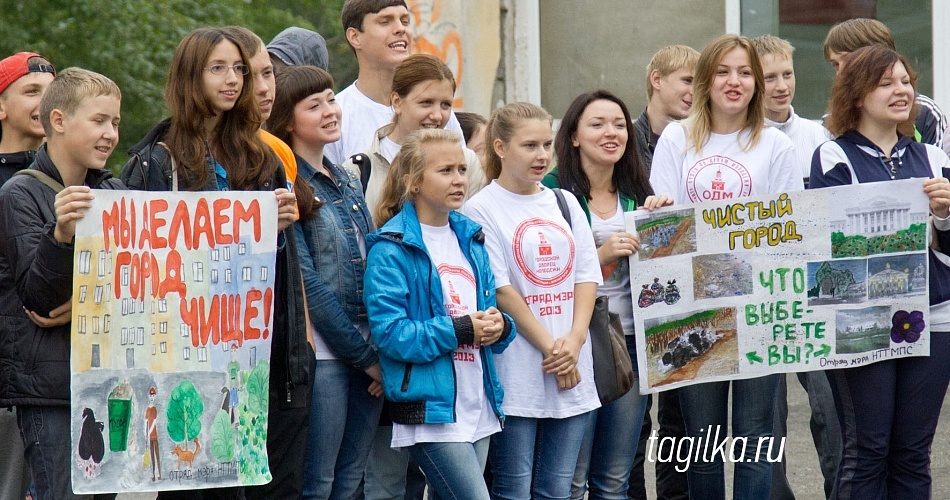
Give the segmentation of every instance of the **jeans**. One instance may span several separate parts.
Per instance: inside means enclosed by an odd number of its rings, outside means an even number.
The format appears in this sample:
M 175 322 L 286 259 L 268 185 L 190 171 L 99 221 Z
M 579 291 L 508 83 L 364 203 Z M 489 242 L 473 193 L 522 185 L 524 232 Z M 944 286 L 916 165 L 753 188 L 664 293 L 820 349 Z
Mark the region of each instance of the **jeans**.
M 843 451 L 837 474 L 837 499 L 931 499 L 930 452 L 942 404 L 950 381 L 950 333 L 934 332 L 931 337 L 930 356 L 892 359 L 857 367 L 826 371 L 831 385 L 842 433 Z
M 372 395 L 366 390 L 373 380 L 363 372 L 336 360 L 318 360 L 316 364 L 304 476 L 304 499 L 323 499 L 352 498 L 358 490 L 372 446 L 373 437 L 382 407 L 383 400 Z
M 403 448 L 397 449 L 391 449 L 392 431 L 391 423 L 387 425 L 380 425 L 375 428 L 370 454 L 365 471 L 364 491 L 366 500 L 405 500 L 416 499 L 420 500 L 424 497 L 425 481 L 418 472 L 418 466 L 413 464 L 408 450 Z
M 687 476 L 688 462 L 682 461 L 674 454 L 671 461 L 654 460 L 656 483 L 656 498 L 666 500 L 686 500 L 690 497 Z M 674 389 L 656 393 L 657 408 L 658 439 L 673 437 L 677 442 L 686 435 L 685 425 L 682 414 L 678 389 Z M 644 423 L 640 432 L 640 441 L 629 481 L 628 498 L 632 500 L 647 500 L 643 466 L 652 428 L 650 409 L 653 399 L 651 394 L 644 417 Z
M 822 473 L 825 498 L 831 498 L 838 464 L 841 456 L 841 432 L 828 379 L 824 371 L 797 372 L 797 378 L 807 393 L 811 412 L 810 429 L 819 459 L 819 466 Z M 777 393 L 774 420 L 774 437 L 778 439 L 787 435 L 787 422 L 788 410 L 786 377 L 781 375 Z M 771 493 L 771 500 L 795 500 L 786 476 L 787 463 L 784 459 L 773 464 L 773 479 Z
M 429 498 L 440 500 L 458 499 L 489 500 L 489 494 L 483 476 L 483 472 L 487 458 L 490 437 L 486 437 L 474 443 L 460 442 L 435 442 L 419 443 L 409 448 L 409 452 L 425 473 L 429 488 Z
M 9 498 L 24 499 L 30 487 L 31 477 L 30 471 L 25 459 L 23 441 L 11 438 L 19 433 L 15 408 L 6 409 L 0 407 L 0 435 L 8 439 L 6 446 L 0 446 L 0 498 L 4 499 Z
M 545 418 L 507 417 L 504 430 L 492 436 L 490 453 L 493 477 L 492 498 L 503 500 L 526 500 L 569 499 L 571 492 L 571 485 L 581 446 L 592 414 L 588 412 L 563 419 Z
M 63 500 L 114 499 L 116 494 L 84 495 L 77 495 L 72 492 L 71 474 L 75 461 L 71 443 L 70 412 L 69 407 L 37 406 L 21 406 L 17 407 L 17 422 L 25 449 L 25 455 L 32 472 L 36 493 L 35 500 Z
M 732 439 L 725 448 L 725 454 L 732 455 L 734 447 L 738 456 L 730 457 L 735 462 L 734 473 L 733 496 L 735 500 L 759 500 L 769 498 L 771 479 L 771 466 L 769 452 L 778 453 L 781 443 L 766 439 L 772 436 L 774 402 L 779 376 L 770 375 L 751 379 L 720 382 L 712 382 L 684 387 L 679 390 L 684 419 L 688 435 L 693 438 L 702 438 L 714 451 L 717 430 L 722 439 L 727 439 L 729 389 L 731 384 L 733 392 L 732 417 Z M 720 500 L 725 498 L 724 460 L 721 454 L 713 452 L 711 457 L 704 455 L 689 464 L 688 479 L 691 500 Z M 747 438 L 743 447 L 742 437 Z
M 586 491 L 589 499 L 625 500 L 627 496 L 628 480 L 639 441 L 639 433 L 647 406 L 647 396 L 639 395 L 639 378 L 635 377 L 634 386 L 626 395 L 591 412 L 591 416 L 581 449 L 573 480 L 571 497 L 576 500 L 584 500 Z M 637 369 L 635 336 L 629 334 L 625 339 L 635 375 L 639 373 Z

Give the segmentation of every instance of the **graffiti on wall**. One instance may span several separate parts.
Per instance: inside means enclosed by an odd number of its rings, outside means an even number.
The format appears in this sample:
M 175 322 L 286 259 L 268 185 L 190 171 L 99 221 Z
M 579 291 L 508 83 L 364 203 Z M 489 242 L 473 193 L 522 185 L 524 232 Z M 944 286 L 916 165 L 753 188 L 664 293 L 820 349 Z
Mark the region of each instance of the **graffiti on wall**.
M 443 16 L 445 5 L 444 0 L 408 0 L 408 5 L 412 16 L 414 36 L 412 52 L 430 54 L 435 56 L 446 63 L 455 76 L 457 88 L 461 88 L 464 67 L 463 56 L 463 40 L 456 23 L 446 20 Z M 464 103 L 462 97 L 456 96 L 452 106 L 459 109 Z

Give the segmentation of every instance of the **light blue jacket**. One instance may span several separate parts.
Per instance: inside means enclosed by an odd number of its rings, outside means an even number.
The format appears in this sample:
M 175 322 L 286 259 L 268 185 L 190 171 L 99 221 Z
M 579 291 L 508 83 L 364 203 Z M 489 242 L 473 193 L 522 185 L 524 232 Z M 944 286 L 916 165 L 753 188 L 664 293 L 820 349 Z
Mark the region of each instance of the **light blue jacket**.
M 373 339 L 378 347 L 385 395 L 392 403 L 390 410 L 393 421 L 401 424 L 452 423 L 456 421 L 456 385 L 453 355 L 460 343 L 472 343 L 470 319 L 466 316 L 453 319 L 445 311 L 440 277 L 426 249 L 414 205 L 408 201 L 401 211 L 378 231 L 367 238 L 368 262 L 365 278 L 364 297 Z M 495 284 L 484 245 L 484 236 L 479 225 L 457 212 L 451 212 L 448 221 L 458 239 L 462 253 L 467 257 L 477 281 L 477 310 L 483 310 L 496 305 Z M 484 387 L 496 414 L 503 423 L 504 416 L 502 410 L 503 390 L 495 369 L 493 354 L 502 352 L 516 336 L 513 320 L 506 315 L 506 331 L 498 341 L 489 347 L 479 349 L 484 375 Z

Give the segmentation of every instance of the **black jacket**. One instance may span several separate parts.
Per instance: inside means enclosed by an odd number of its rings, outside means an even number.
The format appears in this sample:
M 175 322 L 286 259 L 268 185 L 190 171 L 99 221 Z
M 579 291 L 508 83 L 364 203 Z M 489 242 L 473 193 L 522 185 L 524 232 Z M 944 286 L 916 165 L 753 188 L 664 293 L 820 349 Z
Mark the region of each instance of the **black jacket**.
M 303 301 L 304 294 L 294 230 L 285 230 L 283 234 L 284 244 L 277 254 L 277 273 L 275 277 L 274 330 L 271 347 L 270 390 L 272 395 L 278 395 L 277 400 L 281 409 L 309 406 L 312 376 L 311 368 L 314 352 L 307 341 L 305 307 Z M 153 191 L 172 191 L 172 164 L 167 148 L 160 144 L 170 127 L 170 119 L 166 119 L 157 126 L 141 141 L 129 150 L 131 158 L 123 168 L 120 177 L 129 189 Z M 273 179 L 266 180 L 258 189 L 271 192 L 279 186 L 287 186 L 283 169 L 278 169 Z M 218 191 L 216 178 L 212 169 L 209 182 L 200 191 Z M 187 176 L 178 176 L 179 190 L 188 190 L 191 185 Z
M 68 406 L 70 394 L 70 324 L 42 329 L 30 321 L 23 311 L 22 306 L 46 317 L 51 310 L 70 300 L 72 293 L 73 245 L 59 243 L 53 237 L 55 222 L 54 202 L 57 192 L 31 176 L 21 175 L 13 178 L 0 189 L 0 405 L 44 405 Z M 96 189 L 124 189 L 122 183 L 105 170 L 89 170 L 83 184 Z M 62 183 L 60 175 L 50 159 L 44 144 L 37 153 L 32 167 Z
M 18 171 L 27 168 L 33 163 L 35 156 L 35 151 L 23 151 L 21 152 L 0 154 L 0 187 Z
M 646 172 L 648 179 L 652 168 L 652 160 L 658 137 L 653 134 L 649 118 L 645 109 L 638 119 L 633 122 L 633 135 L 636 141 Z

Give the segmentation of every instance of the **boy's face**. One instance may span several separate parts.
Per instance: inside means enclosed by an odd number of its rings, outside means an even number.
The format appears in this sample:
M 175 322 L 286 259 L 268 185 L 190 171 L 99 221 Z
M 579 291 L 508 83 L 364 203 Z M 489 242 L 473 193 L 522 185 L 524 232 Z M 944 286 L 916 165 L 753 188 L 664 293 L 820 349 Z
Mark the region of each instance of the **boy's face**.
M 365 15 L 363 23 L 363 31 L 353 30 L 351 41 L 358 54 L 362 54 L 367 61 L 394 68 L 409 56 L 412 39 L 409 11 L 405 7 L 399 6 L 392 6 L 383 9 L 376 13 Z
M 840 72 L 843 66 L 844 58 L 851 52 L 836 52 L 832 51 L 828 59 L 834 70 L 836 75 Z
M 54 80 L 54 74 L 45 72 L 31 72 L 18 79 L 8 86 L 0 98 L 0 120 L 2 124 L 4 136 L 10 137 L 17 135 L 34 139 L 41 139 L 46 136 L 40 120 L 39 110 L 41 98 L 49 84 Z
M 73 166 L 99 170 L 104 168 L 108 159 L 119 141 L 120 101 L 118 97 L 102 95 L 90 98 L 85 98 L 73 114 L 66 114 L 62 116 L 61 138 L 63 145 L 59 150 L 65 154 Z M 53 118 L 54 128 L 57 123 Z M 59 111 L 54 109 L 53 114 Z
M 652 101 L 657 100 L 664 115 L 674 120 L 685 119 L 689 114 L 693 98 L 693 71 L 686 68 L 681 68 L 662 77 L 657 71 L 650 81 L 654 86 L 653 97 Z
M 266 121 L 271 114 L 274 98 L 275 100 L 275 86 L 276 88 L 274 69 L 269 55 L 264 46 L 261 46 L 256 54 L 250 59 L 250 63 L 254 86 L 254 94 L 261 113 L 262 120 Z
M 766 114 L 769 119 L 780 122 L 785 122 L 789 118 L 791 105 L 795 92 L 795 75 L 791 58 L 780 54 L 764 54 L 760 59 L 763 68 L 765 87 L 765 100 Z

